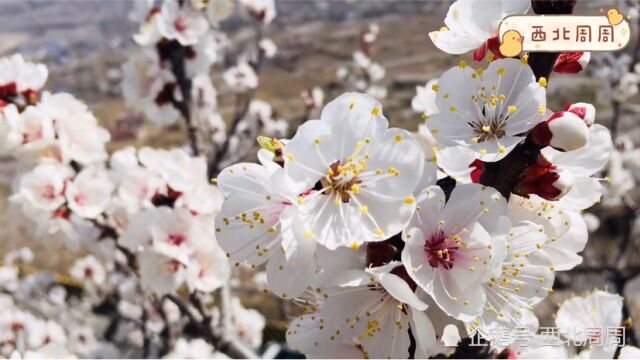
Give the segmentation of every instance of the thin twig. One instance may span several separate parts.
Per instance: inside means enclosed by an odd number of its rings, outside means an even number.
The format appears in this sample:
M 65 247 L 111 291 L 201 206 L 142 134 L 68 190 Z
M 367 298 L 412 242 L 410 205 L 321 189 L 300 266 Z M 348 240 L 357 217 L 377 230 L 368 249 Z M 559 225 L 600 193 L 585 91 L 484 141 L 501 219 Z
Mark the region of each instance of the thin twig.
M 214 177 L 221 169 L 224 160 L 227 155 L 230 148 L 230 139 L 236 134 L 238 126 L 241 121 L 246 115 L 249 109 L 251 102 L 255 95 L 255 88 L 242 94 L 238 94 L 236 98 L 236 110 L 232 119 L 230 128 L 222 145 L 220 145 L 211 160 L 209 168 L 209 176 Z M 258 77 L 264 61 L 264 53 L 260 47 L 260 43 L 263 38 L 262 26 L 257 20 L 254 24 L 255 34 L 255 45 L 256 61 L 250 64 Z
M 168 54 L 168 59 L 171 65 L 171 70 L 175 77 L 183 99 L 173 101 L 174 106 L 179 110 L 185 121 L 190 145 L 193 155 L 198 156 L 200 152 L 197 135 L 197 129 L 191 109 L 192 103 L 192 98 L 191 94 L 192 86 L 192 82 L 186 73 L 186 66 L 185 61 L 187 54 L 187 47 L 182 46 L 177 41 L 173 41 L 168 45 L 169 49 Z

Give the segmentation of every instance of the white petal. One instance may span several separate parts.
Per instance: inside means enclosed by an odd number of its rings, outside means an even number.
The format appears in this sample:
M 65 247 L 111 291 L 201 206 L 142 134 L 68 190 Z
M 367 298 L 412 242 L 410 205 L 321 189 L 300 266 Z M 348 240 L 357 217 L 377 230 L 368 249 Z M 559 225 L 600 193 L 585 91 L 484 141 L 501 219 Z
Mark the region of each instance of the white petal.
M 590 136 L 587 144 L 581 148 L 573 151 L 561 152 L 548 147 L 542 150 L 542 154 L 551 162 L 555 165 L 563 169 L 567 169 L 575 176 L 591 176 L 604 168 L 609 160 L 612 150 L 612 143 L 611 136 L 607 128 L 599 124 L 594 124 L 590 129 Z
M 378 280 L 388 293 L 397 300 L 412 307 L 413 308 L 419 311 L 427 310 L 427 305 L 418 299 L 418 298 L 405 281 L 398 276 L 390 273 L 380 275 Z
M 431 321 L 423 311 L 413 309 L 409 309 L 408 314 L 411 319 L 412 334 L 414 335 L 416 343 L 416 351 L 415 358 L 426 358 L 434 353 L 434 349 L 436 342 L 436 334 Z

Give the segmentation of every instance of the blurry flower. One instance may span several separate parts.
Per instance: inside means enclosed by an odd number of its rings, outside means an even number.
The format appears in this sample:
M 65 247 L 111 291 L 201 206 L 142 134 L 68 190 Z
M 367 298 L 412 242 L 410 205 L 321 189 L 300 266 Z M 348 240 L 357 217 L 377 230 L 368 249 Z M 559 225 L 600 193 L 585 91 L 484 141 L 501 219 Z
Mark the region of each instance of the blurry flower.
M 274 0 L 240 0 L 239 2 L 242 7 L 253 17 L 260 22 L 264 24 L 268 24 L 272 22 L 276 15 L 276 8 Z
M 265 38 L 261 40 L 260 39 L 259 45 L 260 49 L 263 53 L 266 58 L 271 58 L 275 56 L 277 51 L 277 47 L 275 43 L 270 39 L 269 38 Z
M 201 12 L 191 6 L 191 2 L 185 2 L 181 4 L 176 0 L 164 0 L 159 16 L 154 18 L 157 29 L 160 35 L 170 40 L 177 40 L 181 45 L 186 46 L 195 44 L 205 33 L 209 27 L 207 20 Z
M 84 218 L 93 219 L 97 218 L 107 207 L 111 199 L 111 195 L 114 185 L 108 180 L 106 172 L 100 170 L 89 168 L 85 168 L 72 181 L 68 183 L 65 190 L 68 206 L 74 213 Z
M 266 321 L 265 317 L 257 311 L 253 309 L 248 309 L 243 306 L 238 298 L 233 298 L 231 304 L 234 317 L 233 326 L 238 337 L 242 342 L 257 349 L 262 343 L 262 336 Z
M 163 358 L 169 359 L 201 359 L 224 358 L 217 353 L 214 353 L 214 348 L 204 340 L 199 338 L 188 340 L 182 337 L 181 336 L 176 342 L 172 351 Z
M 600 226 L 600 220 L 597 216 L 593 214 L 588 212 L 584 212 L 582 215 L 584 221 L 587 227 L 587 229 L 589 233 L 593 233 L 597 231 Z
M 38 93 L 44 85 L 48 76 L 48 71 L 45 65 L 25 61 L 24 57 L 20 54 L 16 54 L 11 56 L 0 59 L 0 100 L 11 98 L 21 94 L 28 97 L 30 92 Z
M 64 194 L 66 183 L 73 175 L 73 170 L 68 166 L 57 164 L 43 164 L 38 166 L 32 171 L 24 175 L 20 181 L 18 192 L 11 197 L 11 201 L 20 203 L 24 206 L 30 207 L 41 210 L 54 211 L 66 202 Z
M 6 254 L 4 258 L 4 265 L 8 266 L 17 265 L 23 265 L 31 263 L 33 261 L 34 255 L 31 249 L 27 246 L 11 251 Z
M 84 165 L 105 161 L 108 155 L 104 144 L 110 140 L 110 133 L 98 125 L 97 120 L 84 104 L 71 95 L 66 93 L 51 94 L 44 93 L 38 107 L 45 113 L 54 120 L 54 126 L 60 146 L 63 158 L 68 161 L 72 160 Z
M 590 355 L 594 358 L 612 358 L 617 349 L 617 345 L 601 340 L 607 336 L 612 336 L 604 332 L 612 328 L 621 327 L 622 317 L 623 298 L 621 296 L 598 290 L 596 290 L 590 294 L 582 297 L 575 296 L 565 301 L 559 308 L 554 322 L 562 334 L 572 341 L 587 344 L 589 344 Z M 599 333 L 590 333 L 588 329 L 598 329 Z
M 310 90 L 305 89 L 301 92 L 301 96 L 304 101 L 306 106 L 313 109 L 321 107 L 323 105 L 324 97 L 324 91 L 319 87 L 315 87 Z
M 151 121 L 160 125 L 168 125 L 173 123 L 180 118 L 180 114 L 173 104 L 175 83 L 175 79 L 170 71 L 161 67 L 159 61 L 158 56 L 154 49 L 141 49 L 133 54 L 123 66 L 123 76 L 122 89 L 124 97 L 128 105 L 137 110 L 145 113 L 146 117 Z
M 106 273 L 105 269 L 101 263 L 92 255 L 87 256 L 82 258 L 75 261 L 69 272 L 72 277 L 80 281 L 92 283 L 96 285 L 100 285 L 104 282 L 106 277 Z
M 416 86 L 416 94 L 413 98 L 411 104 L 414 111 L 419 112 L 425 115 L 433 114 L 437 112 L 437 107 L 435 101 L 437 92 L 436 91 L 437 89 L 438 79 L 432 79 L 427 82 L 425 86 Z
M 256 88 L 258 85 L 258 78 L 252 66 L 251 66 L 246 62 L 239 62 L 236 66 L 231 68 L 224 72 L 223 78 L 227 85 L 235 92 L 244 92 L 248 90 Z
M 19 130 L 22 121 L 16 106 L 13 104 L 4 107 L 0 107 L 0 154 L 6 155 L 18 148 L 23 143 L 23 137 Z

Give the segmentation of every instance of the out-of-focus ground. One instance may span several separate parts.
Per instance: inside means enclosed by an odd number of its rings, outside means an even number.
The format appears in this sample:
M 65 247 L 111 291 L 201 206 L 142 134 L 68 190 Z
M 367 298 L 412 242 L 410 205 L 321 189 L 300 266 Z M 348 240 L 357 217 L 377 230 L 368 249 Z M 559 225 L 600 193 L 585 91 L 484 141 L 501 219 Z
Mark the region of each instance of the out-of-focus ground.
M 350 60 L 352 52 L 356 49 L 358 36 L 370 22 L 375 22 L 381 27 L 374 60 L 381 63 L 387 70 L 384 84 L 388 86 L 389 97 L 382 100 L 384 111 L 392 125 L 415 130 L 420 122 L 420 116 L 411 110 L 410 103 L 416 87 L 435 77 L 462 59 L 473 64 L 470 55 L 462 56 L 447 55 L 436 49 L 428 38 L 427 32 L 441 27 L 449 3 L 418 1 L 337 1 L 278 1 L 278 18 L 265 34 L 278 45 L 278 55 L 264 66 L 256 98 L 270 101 L 279 118 L 297 119 L 304 109 L 299 93 L 314 86 L 329 88 L 336 82 L 336 69 Z M 87 102 L 103 125 L 111 131 L 113 139 L 109 149 L 117 149 L 127 145 L 168 147 L 184 144 L 185 132 L 180 128 L 160 130 L 149 125 L 139 115 L 127 109 L 120 94 L 119 83 L 121 78 L 120 65 L 126 58 L 127 51 L 136 46 L 129 38 L 137 27 L 126 19 L 132 3 L 128 1 L 78 1 L 61 0 L 57 1 L 0 1 L 0 55 L 21 52 L 34 61 L 41 61 L 49 67 L 50 75 L 46 88 L 52 91 L 68 91 Z M 556 290 L 537 310 L 542 326 L 553 326 L 553 315 L 557 304 L 572 294 L 591 290 L 595 287 L 616 290 L 606 273 L 587 269 L 614 266 L 617 260 L 617 249 L 625 234 L 625 228 L 613 214 L 600 212 L 597 208 L 593 211 L 601 217 L 602 227 L 590 239 L 584 253 L 585 263 L 571 272 L 559 273 L 556 280 Z M 48 252 L 40 243 L 45 239 L 32 239 L 12 232 L 7 213 L 7 197 L 10 193 L 12 161 L 4 158 L 0 163 L 0 179 L 5 181 L 0 187 L 0 253 L 28 244 L 36 253 L 37 267 L 63 272 L 75 253 Z M 601 80 L 583 75 L 562 76 L 554 74 L 548 89 L 549 108 L 559 110 L 567 103 L 580 101 L 596 103 L 598 111 L 596 121 L 608 126 L 611 115 L 610 104 L 597 104 L 595 95 Z M 284 326 L 285 314 L 274 302 L 248 293 L 243 300 L 246 305 L 260 308 L 276 328 Z M 229 118 L 233 109 L 233 96 L 221 82 L 220 69 L 214 69 L 212 76 L 218 89 L 222 116 Z M 239 44 L 250 39 L 252 30 L 243 19 L 235 17 L 222 24 Z M 640 128 L 636 118 L 623 114 L 619 128 L 640 146 Z M 576 12 L 582 14 L 597 14 L 605 2 L 580 2 Z M 629 257 L 628 267 L 640 267 L 640 248 L 634 247 Z M 640 294 L 636 294 L 636 302 L 630 306 L 636 324 L 640 323 Z M 640 106 L 638 97 L 631 100 Z

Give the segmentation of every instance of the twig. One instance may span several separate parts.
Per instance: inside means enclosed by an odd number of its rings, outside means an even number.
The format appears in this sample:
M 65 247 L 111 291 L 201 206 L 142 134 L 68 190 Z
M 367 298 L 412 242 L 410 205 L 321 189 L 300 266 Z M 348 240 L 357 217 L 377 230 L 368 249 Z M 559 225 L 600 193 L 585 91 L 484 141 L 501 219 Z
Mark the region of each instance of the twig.
M 185 61 L 187 54 L 187 47 L 182 46 L 176 40 L 167 45 L 168 60 L 171 65 L 171 70 L 175 77 L 182 96 L 180 101 L 174 99 L 173 104 L 180 112 L 184 119 L 187 127 L 187 131 L 191 149 L 194 156 L 198 156 L 200 152 L 197 135 L 197 129 L 191 109 L 192 103 L 191 93 L 192 87 L 191 79 L 187 76 L 186 71 Z
M 237 95 L 236 102 L 236 110 L 232 119 L 230 128 L 222 145 L 218 148 L 210 162 L 209 169 L 209 177 L 214 177 L 221 169 L 224 160 L 230 148 L 230 140 L 236 133 L 239 123 L 247 115 L 251 101 L 255 95 L 255 88 L 242 94 Z M 264 53 L 260 47 L 260 42 L 263 38 L 262 25 L 256 21 L 254 24 L 255 34 L 255 41 L 256 61 L 250 64 L 257 76 L 259 74 L 264 61 Z
M 145 358 L 149 358 L 151 346 L 151 336 L 147 326 L 148 319 L 149 315 L 148 310 L 146 307 L 142 307 L 144 308 L 143 312 L 142 319 L 141 329 L 143 333 L 143 350 L 142 357 Z
M 179 309 L 183 315 L 187 316 L 191 324 L 205 340 L 212 344 L 216 350 L 226 354 L 232 358 L 258 358 L 257 354 L 240 341 L 231 332 L 222 332 L 214 330 L 211 325 L 210 317 L 207 313 L 205 308 L 197 296 L 192 295 L 191 300 L 197 312 L 197 316 L 189 307 L 178 295 L 170 294 L 165 297 L 173 302 Z

